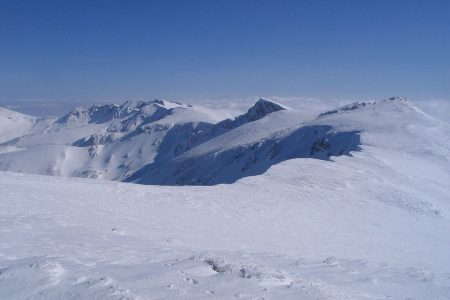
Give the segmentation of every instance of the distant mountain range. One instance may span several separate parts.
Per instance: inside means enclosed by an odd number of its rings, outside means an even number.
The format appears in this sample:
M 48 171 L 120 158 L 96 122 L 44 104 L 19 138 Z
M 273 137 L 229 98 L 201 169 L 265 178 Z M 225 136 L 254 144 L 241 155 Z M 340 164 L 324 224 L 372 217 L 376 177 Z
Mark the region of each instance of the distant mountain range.
M 355 151 L 364 151 L 366 147 L 430 154 L 448 159 L 450 130 L 448 126 L 428 116 L 404 98 L 395 97 L 385 100 L 351 104 L 307 119 L 297 111 L 271 101 L 260 99 L 247 112 L 232 119 L 220 120 L 220 116 L 213 111 L 204 107 L 160 100 L 129 102 L 76 108 L 60 118 L 37 118 L 4 109 L 0 109 L 0 170 L 38 174 L 105 179 L 150 184 L 175 185 L 208 185 L 233 182 L 243 177 L 264 173 L 270 166 L 292 158 L 310 158 L 328 160 L 341 155 L 351 155 Z

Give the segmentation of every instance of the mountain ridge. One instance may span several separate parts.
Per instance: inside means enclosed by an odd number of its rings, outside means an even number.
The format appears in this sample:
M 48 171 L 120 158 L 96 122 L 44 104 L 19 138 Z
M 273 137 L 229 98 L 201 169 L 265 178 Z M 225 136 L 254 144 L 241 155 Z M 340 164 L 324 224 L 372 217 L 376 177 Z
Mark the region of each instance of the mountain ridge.
M 447 145 L 431 136 L 423 136 L 409 128 L 417 127 L 425 132 L 431 130 L 449 132 L 443 124 L 439 130 L 437 123 L 403 97 L 393 97 L 385 100 L 356 103 L 325 112 L 309 119 L 300 118 L 296 111 L 272 101 L 260 99 L 245 113 L 233 118 L 217 121 L 218 117 L 200 107 L 162 100 L 142 101 L 128 101 L 120 105 L 116 104 L 95 105 L 73 109 L 67 114 L 55 120 L 42 122 L 40 128 L 2 144 L 4 149 L 0 151 L 0 170 L 56 175 L 107 179 L 148 184 L 203 185 L 233 182 L 243 177 L 261 174 L 273 165 L 285 160 L 302 157 L 329 160 L 336 156 L 349 155 L 353 152 L 363 150 L 370 146 L 386 148 L 379 140 L 384 138 L 393 147 L 415 148 L 420 151 L 416 143 L 420 139 L 425 146 L 432 143 L 437 147 L 433 151 L 439 151 L 446 158 Z M 404 145 L 399 145 L 398 140 L 404 140 Z

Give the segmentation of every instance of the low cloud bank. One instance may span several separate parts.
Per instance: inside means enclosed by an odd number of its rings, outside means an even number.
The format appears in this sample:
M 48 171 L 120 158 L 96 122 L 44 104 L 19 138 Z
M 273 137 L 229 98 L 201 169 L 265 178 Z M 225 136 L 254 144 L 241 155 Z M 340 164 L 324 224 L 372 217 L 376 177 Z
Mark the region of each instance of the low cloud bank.
M 109 103 L 119 103 L 124 101 L 96 101 L 92 103 L 88 102 L 60 101 L 0 101 L 0 106 L 16 111 L 31 115 L 40 117 L 47 116 L 61 116 L 77 106 L 84 105 L 88 105 L 100 102 Z M 262 97 L 277 102 L 293 109 L 303 111 L 310 114 L 318 114 L 324 111 L 330 110 L 355 101 L 355 99 L 346 100 L 344 99 L 326 99 L 298 97 L 274 97 Z M 190 104 L 199 104 L 223 113 L 224 116 L 231 117 L 236 116 L 243 113 L 257 101 L 260 97 L 249 97 L 245 98 L 220 99 L 210 100 L 179 100 Z M 448 123 L 450 123 L 450 99 L 429 99 L 425 100 L 412 100 L 416 105 L 425 112 L 436 118 Z M 176 101 L 178 99 L 167 99 Z M 369 99 L 360 99 L 363 101 Z
M 413 101 L 420 109 L 432 116 L 436 118 L 446 122 L 450 124 L 450 100 L 448 99 L 430 99 L 426 100 L 419 100 Z

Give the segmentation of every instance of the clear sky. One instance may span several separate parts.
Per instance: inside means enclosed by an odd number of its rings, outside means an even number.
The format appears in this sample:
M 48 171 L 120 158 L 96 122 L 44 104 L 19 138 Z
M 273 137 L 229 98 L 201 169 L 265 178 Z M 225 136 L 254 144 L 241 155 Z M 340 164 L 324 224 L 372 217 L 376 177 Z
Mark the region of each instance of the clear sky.
M 184 99 L 242 97 L 265 95 L 319 97 L 387 97 L 393 95 L 402 95 L 418 99 L 450 99 L 450 1 L 386 1 L 324 1 L 252 0 L 158 1 L 101 1 L 97 0 L 81 1 L 0 0 L 0 100 L 89 100 L 153 98 Z

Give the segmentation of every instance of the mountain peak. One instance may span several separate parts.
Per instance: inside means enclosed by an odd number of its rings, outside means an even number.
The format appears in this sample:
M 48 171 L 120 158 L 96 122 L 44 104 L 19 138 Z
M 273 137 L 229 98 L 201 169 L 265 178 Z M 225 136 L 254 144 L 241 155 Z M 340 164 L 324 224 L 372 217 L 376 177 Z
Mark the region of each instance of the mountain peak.
M 385 100 L 386 101 L 394 101 L 409 102 L 408 98 L 406 97 L 398 96 L 394 96 L 392 97 L 391 97 Z
M 257 120 L 273 112 L 279 111 L 282 110 L 286 110 L 286 108 L 279 104 L 272 101 L 267 100 L 260 98 L 247 112 L 245 115 L 248 119 L 252 121 Z

